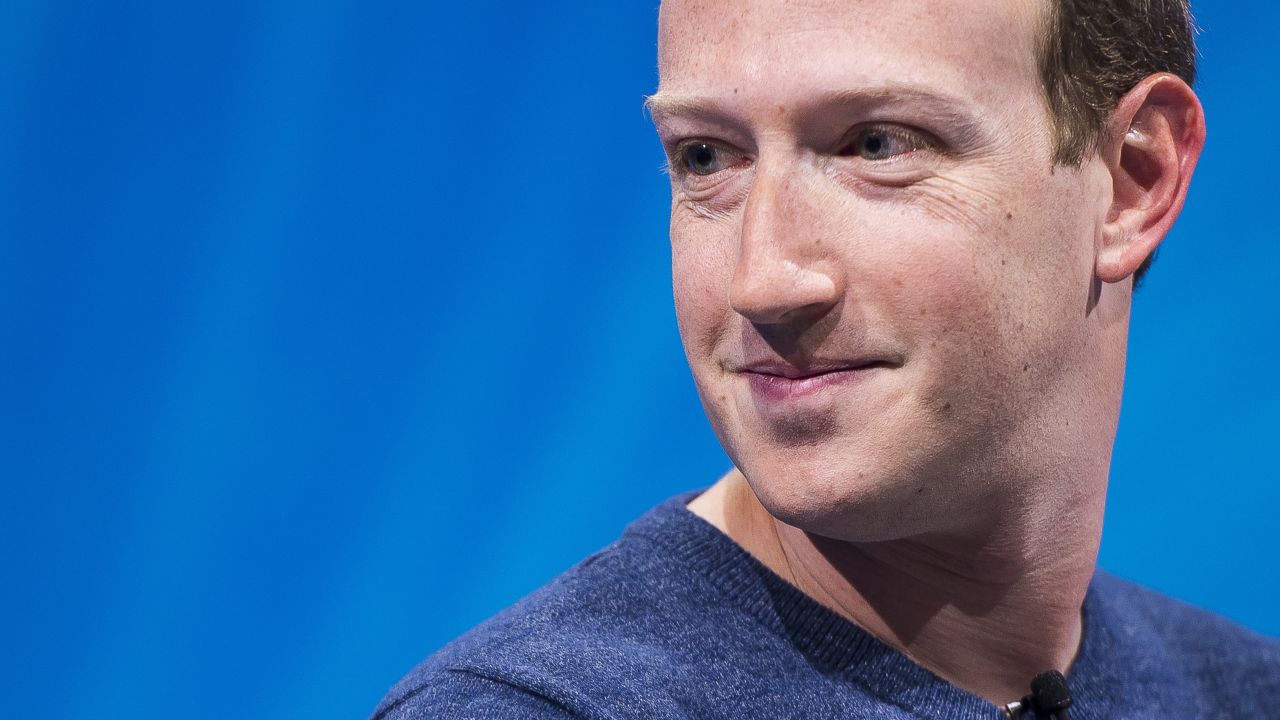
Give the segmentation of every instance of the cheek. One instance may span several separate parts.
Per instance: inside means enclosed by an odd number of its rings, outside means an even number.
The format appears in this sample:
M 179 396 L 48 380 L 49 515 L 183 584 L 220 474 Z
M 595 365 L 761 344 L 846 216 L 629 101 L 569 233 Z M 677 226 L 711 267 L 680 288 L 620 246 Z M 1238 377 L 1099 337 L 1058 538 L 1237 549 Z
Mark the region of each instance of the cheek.
M 910 222 L 920 233 L 904 242 L 912 250 L 890 295 L 894 313 L 930 379 L 920 398 L 928 406 L 946 407 L 949 412 L 999 413 L 1011 417 L 1016 407 L 1033 405 L 1081 342 L 1091 273 L 1091 228 L 1078 190 L 1067 184 L 1041 187 L 1029 182 L 1030 192 L 1002 194 L 1001 204 L 985 198 L 963 205 L 948 203 L 945 210 L 931 208 Z
M 999 329 L 1002 323 L 999 278 L 990 273 L 970 244 L 958 243 L 954 227 L 938 228 L 953 231 L 931 235 L 924 231 L 914 235 L 915 251 L 903 258 L 896 272 L 891 274 L 889 286 L 880 288 L 880 297 L 884 298 L 884 313 L 915 362 L 934 366 L 928 374 L 933 375 L 945 370 L 944 383 L 954 382 L 954 375 L 976 373 L 986 364 L 986 359 L 1003 344 Z
M 708 359 L 729 321 L 728 291 L 729 269 L 733 260 L 728 234 L 717 224 L 702 219 L 682 220 L 673 215 L 670 232 L 672 259 L 673 294 L 678 326 L 691 365 L 696 365 Z
M 1079 287 L 1082 280 L 1087 280 L 1091 241 L 1080 184 L 1065 169 L 1055 174 L 1018 173 L 1011 167 L 1005 177 L 966 182 L 963 178 L 936 179 L 920 188 L 912 200 L 913 217 L 904 224 L 918 227 L 932 239 L 911 244 L 918 264 L 934 266 L 942 295 L 970 301 L 980 305 L 953 308 L 958 315 L 999 315 L 1007 318 L 1050 315 L 1049 306 L 1064 302 L 1063 294 Z
M 719 363 L 723 358 L 717 353 L 723 342 L 728 342 L 734 327 L 734 315 L 728 303 L 728 287 L 735 254 L 733 247 L 734 238 L 721 224 L 698 218 L 682 220 L 674 213 L 670 236 L 671 241 L 673 289 L 678 328 L 697 392 L 714 432 L 731 458 L 739 458 L 741 422 L 737 418 Z

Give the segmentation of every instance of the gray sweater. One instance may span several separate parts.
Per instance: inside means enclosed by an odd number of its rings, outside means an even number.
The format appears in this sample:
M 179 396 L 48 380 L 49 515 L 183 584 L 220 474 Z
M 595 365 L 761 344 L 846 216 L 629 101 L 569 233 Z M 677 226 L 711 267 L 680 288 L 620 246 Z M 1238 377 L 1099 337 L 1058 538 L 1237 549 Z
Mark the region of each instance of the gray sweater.
M 664 502 L 630 525 L 621 538 L 513 606 L 441 649 L 397 684 L 374 711 L 375 720 L 481 718 L 567 718 L 660 720 L 683 718 L 928 718 L 1001 720 L 1000 708 L 948 683 L 807 596 L 759 563 L 728 537 L 683 507 L 697 493 L 687 493 Z M 1280 718 L 1280 641 L 1257 635 L 1231 622 L 1098 571 L 1083 605 L 1084 633 L 1069 679 L 1072 720 L 1243 718 Z

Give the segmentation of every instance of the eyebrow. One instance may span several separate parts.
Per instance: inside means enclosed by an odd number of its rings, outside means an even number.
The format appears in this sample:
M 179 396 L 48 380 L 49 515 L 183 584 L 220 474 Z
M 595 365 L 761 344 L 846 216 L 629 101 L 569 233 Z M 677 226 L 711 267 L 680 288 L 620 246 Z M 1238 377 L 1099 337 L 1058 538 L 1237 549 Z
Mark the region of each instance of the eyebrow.
M 964 141 L 975 142 L 986 136 L 980 120 L 964 100 L 912 85 L 887 85 L 853 90 L 838 90 L 824 93 L 799 108 L 803 114 L 810 114 L 823 109 L 837 108 L 869 110 L 899 107 L 909 107 L 923 112 L 954 130 Z M 729 108 L 734 104 L 734 99 L 665 93 L 660 91 L 645 98 L 644 107 L 654 122 L 659 124 L 668 119 L 684 117 L 736 124 L 741 124 L 741 118 Z

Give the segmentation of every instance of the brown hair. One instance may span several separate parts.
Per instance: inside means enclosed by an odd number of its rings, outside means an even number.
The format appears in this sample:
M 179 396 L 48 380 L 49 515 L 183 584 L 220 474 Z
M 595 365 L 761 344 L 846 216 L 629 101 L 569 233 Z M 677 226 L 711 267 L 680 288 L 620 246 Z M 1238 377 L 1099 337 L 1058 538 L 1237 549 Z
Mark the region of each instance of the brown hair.
M 1056 132 L 1055 162 L 1076 167 L 1099 148 L 1108 120 L 1118 101 L 1141 80 L 1154 73 L 1171 72 L 1193 85 L 1196 71 L 1195 31 L 1187 0 L 1052 0 L 1040 58 L 1040 70 Z M 1134 274 L 1134 289 L 1155 257 L 1152 252 Z

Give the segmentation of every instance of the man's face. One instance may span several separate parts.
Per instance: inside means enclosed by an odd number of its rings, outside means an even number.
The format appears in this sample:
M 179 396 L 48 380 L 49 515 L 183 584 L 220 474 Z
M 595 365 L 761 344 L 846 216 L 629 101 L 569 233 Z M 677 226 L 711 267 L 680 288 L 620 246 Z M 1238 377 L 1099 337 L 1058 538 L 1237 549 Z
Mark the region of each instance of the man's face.
M 1096 158 L 1079 169 L 1053 168 L 1051 123 L 1044 102 L 1034 46 L 1045 9 L 1039 3 L 1013 0 L 851 0 L 785 1 L 665 0 L 660 14 L 660 88 L 650 106 L 671 165 L 673 200 L 670 226 L 676 308 L 682 338 L 700 396 L 719 438 L 766 508 L 791 525 L 846 540 L 880 540 L 928 531 L 957 530 L 1017 504 L 1020 476 L 1053 466 L 1038 438 L 1061 437 L 1060 411 L 1087 389 L 1088 375 L 1071 359 L 1091 342 L 1094 247 L 1106 214 L 1109 178 Z

